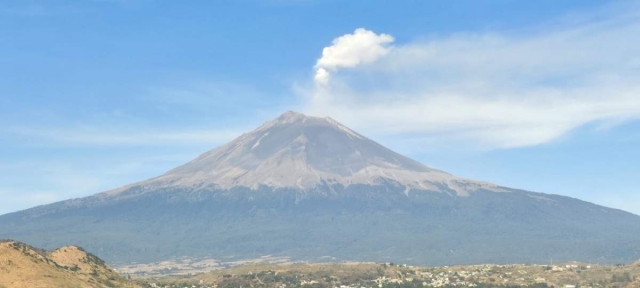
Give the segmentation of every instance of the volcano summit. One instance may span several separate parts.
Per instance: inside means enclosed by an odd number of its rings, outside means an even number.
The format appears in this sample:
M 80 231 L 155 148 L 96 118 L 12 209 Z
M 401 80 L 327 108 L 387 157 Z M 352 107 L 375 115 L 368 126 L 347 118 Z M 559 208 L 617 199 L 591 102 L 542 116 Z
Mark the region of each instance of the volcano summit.
M 430 168 L 392 151 L 344 126 L 331 118 L 310 117 L 296 112 L 288 112 L 273 120 L 223 146 L 203 154 L 198 158 L 159 177 L 106 193 L 116 195 L 134 186 L 177 187 L 206 187 L 216 189 L 231 189 L 235 187 L 243 187 L 255 190 L 263 186 L 274 189 L 283 188 L 297 189 L 301 192 L 314 189 L 320 186 L 378 185 L 388 182 L 404 188 L 407 192 L 411 189 L 437 191 L 462 195 L 481 189 L 496 191 L 504 191 L 492 184 L 462 179 L 441 171 Z
M 45 248 L 76 244 L 110 262 L 145 262 L 185 256 L 240 259 L 266 255 L 288 256 L 299 260 L 320 261 L 327 259 L 369 261 L 390 261 L 428 265 L 519 262 L 546 262 L 550 259 L 609 262 L 628 262 L 640 258 L 640 216 L 562 196 L 523 191 L 461 178 L 426 166 L 392 151 L 329 118 L 310 117 L 294 112 L 289 112 L 236 139 L 158 177 L 84 198 L 65 201 L 0 216 L 0 238 L 12 238 Z

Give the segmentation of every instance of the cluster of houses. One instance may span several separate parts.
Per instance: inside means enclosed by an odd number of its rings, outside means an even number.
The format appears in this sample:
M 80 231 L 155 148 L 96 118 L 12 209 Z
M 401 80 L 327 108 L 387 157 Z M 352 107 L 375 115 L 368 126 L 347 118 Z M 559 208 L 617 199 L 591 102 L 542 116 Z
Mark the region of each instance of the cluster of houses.
M 356 284 L 347 285 L 337 284 L 334 288 L 360 288 L 365 287 L 378 288 L 412 283 L 411 287 L 421 286 L 426 287 L 477 287 L 479 283 L 491 283 L 503 286 L 527 286 L 535 284 L 546 284 L 555 278 L 556 273 L 569 272 L 580 272 L 593 267 L 573 264 L 565 265 L 483 265 L 429 268 L 425 267 L 416 267 L 404 265 L 394 265 L 390 263 L 381 264 L 385 273 L 375 279 L 363 280 Z M 316 287 L 320 284 L 328 284 L 327 279 L 313 279 L 308 276 L 296 276 L 292 283 L 280 284 L 274 287 L 287 288 L 287 284 L 291 286 L 301 286 Z M 179 288 L 215 288 L 203 285 L 193 285 Z M 576 288 L 576 285 L 563 283 L 558 287 L 569 288 Z M 337 277 L 331 276 L 331 283 L 340 283 Z M 150 288 L 162 288 L 153 284 Z M 386 270 L 392 266 L 396 266 L 393 270 Z

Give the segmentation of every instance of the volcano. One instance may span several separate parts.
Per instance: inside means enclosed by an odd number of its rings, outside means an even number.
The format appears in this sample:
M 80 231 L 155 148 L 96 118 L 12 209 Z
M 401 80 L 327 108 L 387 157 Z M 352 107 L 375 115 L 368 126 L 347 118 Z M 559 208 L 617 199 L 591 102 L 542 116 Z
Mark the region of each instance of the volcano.
M 305 261 L 341 260 L 385 262 L 390 261 L 413 264 L 439 265 L 490 263 L 545 263 L 550 259 L 618 263 L 640 259 L 640 216 L 563 196 L 531 192 L 463 178 L 424 165 L 390 150 L 330 118 L 311 117 L 295 112 L 288 112 L 238 138 L 158 177 L 87 197 L 54 203 L 0 216 L 0 238 L 11 238 L 45 248 L 76 244 L 112 263 L 148 262 L 180 257 L 200 257 L 246 259 L 269 255 L 285 256 Z

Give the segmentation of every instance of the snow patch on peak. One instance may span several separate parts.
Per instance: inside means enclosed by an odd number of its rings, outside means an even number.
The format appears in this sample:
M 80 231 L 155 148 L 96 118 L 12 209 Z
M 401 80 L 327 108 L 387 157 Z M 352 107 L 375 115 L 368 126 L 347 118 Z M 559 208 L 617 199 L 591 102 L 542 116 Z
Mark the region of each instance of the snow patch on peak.
M 251 150 L 252 150 L 259 146 L 260 145 L 260 141 L 265 137 L 269 135 L 269 132 L 266 132 L 265 134 L 260 137 L 252 147 Z

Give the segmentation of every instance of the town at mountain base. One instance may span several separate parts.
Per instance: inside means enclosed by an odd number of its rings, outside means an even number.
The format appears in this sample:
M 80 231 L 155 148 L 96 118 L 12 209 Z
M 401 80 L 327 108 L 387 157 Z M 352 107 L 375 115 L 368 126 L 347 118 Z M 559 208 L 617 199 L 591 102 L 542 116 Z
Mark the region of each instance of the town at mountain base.
M 181 274 L 177 276 L 157 275 L 153 277 L 136 274 L 123 277 L 110 268 L 101 260 L 77 246 L 66 246 L 49 252 L 16 241 L 4 240 L 0 242 L 0 288 L 50 288 L 54 287 L 77 288 L 135 287 L 154 288 L 164 287 L 169 288 L 189 287 L 193 288 L 278 287 L 343 287 L 348 288 L 371 287 L 416 287 L 449 288 L 457 287 L 482 288 L 553 288 L 598 287 L 637 288 L 640 283 L 640 267 L 638 263 L 607 265 L 574 262 L 537 265 L 526 264 L 455 266 L 433 267 L 414 266 L 389 262 L 381 263 L 348 262 L 334 263 L 298 263 L 280 264 L 238 263 L 229 268 L 217 267 L 198 273 Z
M 80 245 L 110 263 L 148 262 L 187 257 L 222 259 L 248 259 L 266 255 L 285 256 L 295 260 L 316 261 L 343 260 L 385 262 L 389 261 L 420 265 L 439 265 L 493 263 L 546 263 L 551 260 L 611 263 L 627 263 L 640 258 L 640 217 L 623 211 L 608 208 L 568 197 L 517 190 L 485 182 L 466 179 L 423 165 L 388 149 L 330 118 L 309 117 L 295 112 L 289 112 L 240 137 L 158 177 L 88 197 L 60 202 L 0 216 L 0 237 L 15 239 L 50 249 L 70 243 Z
M 456 287 L 481 288 L 567 288 L 590 287 L 615 288 L 636 288 L 640 281 L 640 265 L 602 265 L 575 262 L 540 265 L 511 264 L 505 265 L 494 265 L 488 264 L 468 266 L 424 267 L 390 263 L 352 263 L 310 264 L 252 264 L 209 272 L 191 276 L 154 278 L 147 281 L 159 287 L 194 287 L 201 288 L 216 287 L 220 288 L 233 287 L 330 287 L 353 288 L 369 287 L 402 288 L 423 287 L 434 288 L 452 288 Z

